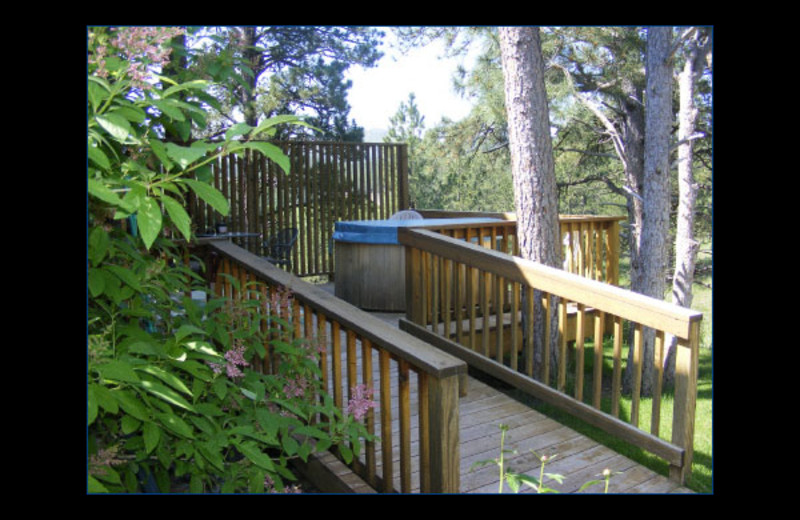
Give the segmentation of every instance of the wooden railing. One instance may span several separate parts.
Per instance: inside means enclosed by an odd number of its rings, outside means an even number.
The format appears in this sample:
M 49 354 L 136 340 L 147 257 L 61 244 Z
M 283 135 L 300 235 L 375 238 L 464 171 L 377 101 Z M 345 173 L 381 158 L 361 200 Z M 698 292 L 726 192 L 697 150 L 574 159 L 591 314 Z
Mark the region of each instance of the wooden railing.
M 691 467 L 701 314 L 559 269 L 551 268 L 497 251 L 493 244 L 449 237 L 433 230 L 399 229 L 399 242 L 406 246 L 407 319 L 401 320 L 401 328 L 534 396 L 559 407 L 668 461 L 672 479 L 683 483 Z M 643 401 L 640 391 L 644 329 L 655 329 L 655 367 L 662 367 L 666 335 L 675 335 L 678 340 L 671 443 L 660 438 L 662 404 L 660 384 L 653 391 L 650 431 L 639 429 L 639 414 Z M 623 352 L 627 327 L 635 331 L 632 347 L 634 380 L 628 421 L 623 420 L 620 407 Z M 592 340 L 590 403 L 584 403 L 586 338 Z M 568 380 L 568 344 L 574 340 L 574 368 Z M 611 382 L 603 382 L 603 366 L 611 356 Z M 534 318 L 548 313 L 557 315 L 557 320 Z M 602 347 L 606 335 L 611 345 Z M 610 388 L 610 399 L 604 393 L 604 388 Z M 572 395 L 566 395 L 568 381 Z M 661 381 L 660 371 L 654 379 Z
M 323 338 L 327 340 L 328 355 L 322 358 L 321 367 L 325 383 L 337 406 L 344 408 L 354 387 L 361 385 L 374 390 L 379 406 L 365 417 L 367 429 L 380 439 L 375 442 L 365 442 L 361 455 L 351 463 L 351 468 L 375 489 L 385 492 L 411 492 L 413 488 L 425 492 L 459 492 L 459 379 L 467 372 L 465 363 L 401 331 L 270 264 L 263 259 L 227 241 L 206 241 L 210 252 L 216 256 L 217 278 L 215 290 L 223 296 L 234 298 L 258 298 L 269 302 L 273 292 L 286 289 L 292 294 L 291 311 L 283 318 L 289 321 L 296 335 L 307 338 Z M 268 292 L 251 294 L 236 292 L 223 273 L 239 280 L 241 288 L 253 281 L 264 282 Z
M 560 215 L 559 220 L 563 247 L 564 270 L 594 280 L 602 281 L 612 285 L 619 285 L 620 237 L 620 221 L 626 217 L 582 215 Z
M 560 215 L 559 220 L 564 270 L 590 279 L 602 281 L 614 285 L 619 285 L 620 236 L 620 222 L 626 217 L 616 216 L 572 215 Z M 443 226 L 436 228 L 421 226 L 430 229 L 436 230 L 448 236 L 480 243 L 513 255 L 518 255 L 519 250 L 516 238 L 516 217 L 514 213 L 492 212 L 462 212 L 431 210 L 417 210 L 426 218 L 464 218 L 469 217 L 496 218 L 505 221 L 492 225 L 473 225 Z

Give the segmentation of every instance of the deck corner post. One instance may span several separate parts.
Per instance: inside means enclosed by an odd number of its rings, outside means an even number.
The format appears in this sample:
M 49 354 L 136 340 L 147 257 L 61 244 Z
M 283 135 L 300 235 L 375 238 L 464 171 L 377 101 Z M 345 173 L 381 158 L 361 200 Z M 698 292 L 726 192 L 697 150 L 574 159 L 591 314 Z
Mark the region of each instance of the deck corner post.
M 672 435 L 672 443 L 685 449 L 682 466 L 671 465 L 669 469 L 669 478 L 683 486 L 690 475 L 693 456 L 694 427 L 696 408 L 699 352 L 700 320 L 690 322 L 688 340 L 679 340 L 677 344 L 675 376 L 675 390 Z
M 428 398 L 430 414 L 429 432 L 430 436 L 430 492 L 435 493 L 458 493 L 460 488 L 460 447 L 459 424 L 459 374 L 455 374 L 440 378 L 429 378 Z

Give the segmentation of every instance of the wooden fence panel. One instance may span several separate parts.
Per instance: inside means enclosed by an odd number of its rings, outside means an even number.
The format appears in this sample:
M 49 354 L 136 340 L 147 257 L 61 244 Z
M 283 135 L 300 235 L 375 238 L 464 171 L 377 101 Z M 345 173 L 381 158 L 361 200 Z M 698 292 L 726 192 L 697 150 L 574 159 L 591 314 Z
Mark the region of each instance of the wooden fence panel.
M 242 154 L 222 158 L 212 165 L 212 183 L 230 202 L 230 214 L 224 218 L 202 201 L 193 200 L 191 206 L 195 230 L 199 234 L 213 229 L 223 220 L 231 233 L 260 233 L 260 237 L 235 238 L 234 242 L 255 254 L 264 255 L 262 244 L 267 237 L 283 228 L 297 228 L 298 238 L 292 251 L 291 270 L 298 276 L 329 275 L 334 272 L 334 256 L 331 251 L 334 222 L 344 220 L 387 219 L 396 212 L 408 208 L 408 173 L 406 145 L 397 143 L 357 143 L 309 141 L 273 142 L 286 153 L 290 160 L 290 171 L 287 175 L 274 163 L 259 153 L 248 151 Z

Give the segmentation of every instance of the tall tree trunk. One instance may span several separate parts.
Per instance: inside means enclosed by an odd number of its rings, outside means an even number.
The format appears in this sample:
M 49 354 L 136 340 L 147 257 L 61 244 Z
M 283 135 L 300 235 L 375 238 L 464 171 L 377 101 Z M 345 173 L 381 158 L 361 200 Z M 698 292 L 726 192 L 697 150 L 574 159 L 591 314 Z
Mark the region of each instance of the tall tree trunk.
M 554 267 L 560 266 L 561 247 L 559 242 L 558 201 L 550 129 L 548 103 L 544 80 L 544 65 L 541 50 L 539 29 L 534 27 L 500 27 L 498 31 L 502 59 L 516 212 L 520 253 L 524 258 Z M 545 344 L 540 337 L 535 340 L 534 364 L 541 370 Z M 542 331 L 545 317 L 542 313 L 537 313 L 533 330 Z M 554 348 L 550 358 L 553 363 L 557 363 L 558 350 Z M 548 338 L 547 344 L 554 345 L 552 338 Z M 542 301 L 535 294 L 535 301 Z
M 669 147 L 673 116 L 672 109 L 672 62 L 671 57 L 672 27 L 651 27 L 648 32 L 646 65 L 647 85 L 646 89 L 645 140 L 642 228 L 640 238 L 639 269 L 633 273 L 632 290 L 663 301 L 666 288 L 665 276 L 669 258 L 668 250 L 670 195 Z M 654 345 L 653 330 L 645 331 L 642 358 L 642 395 L 651 395 L 653 387 Z M 633 380 L 633 349 L 630 350 L 626 374 L 626 387 L 630 388 Z
M 672 284 L 672 297 L 673 303 L 687 308 L 691 306 L 693 295 L 692 288 L 697 254 L 699 245 L 694 235 L 694 219 L 697 190 L 693 173 L 693 147 L 697 109 L 695 105 L 695 85 L 703 71 L 703 62 L 710 51 L 707 41 L 704 46 L 701 40 L 706 36 L 702 30 L 696 30 L 690 43 L 684 67 L 679 77 L 678 177 L 679 199 L 675 247 L 675 269 Z M 676 341 L 673 336 L 666 346 L 667 354 L 665 358 L 664 375 L 665 385 L 670 385 L 674 379 L 674 358 Z
M 256 47 L 258 42 L 257 27 L 253 26 L 242 27 L 242 62 L 250 69 L 251 73 L 242 73 L 247 84 L 242 93 L 244 122 L 251 126 L 257 126 L 258 122 L 259 116 L 256 104 L 257 98 L 256 87 L 257 89 L 258 78 L 262 71 L 263 54 Z
M 621 86 L 625 97 L 619 102 L 624 114 L 622 128 L 622 140 L 624 144 L 624 155 L 623 159 L 625 179 L 627 184 L 626 194 L 629 227 L 630 251 L 631 260 L 630 264 L 632 273 L 637 273 L 640 269 L 639 251 L 641 243 L 641 234 L 643 215 L 645 120 L 643 100 L 643 89 L 635 84 L 630 78 L 623 78 Z

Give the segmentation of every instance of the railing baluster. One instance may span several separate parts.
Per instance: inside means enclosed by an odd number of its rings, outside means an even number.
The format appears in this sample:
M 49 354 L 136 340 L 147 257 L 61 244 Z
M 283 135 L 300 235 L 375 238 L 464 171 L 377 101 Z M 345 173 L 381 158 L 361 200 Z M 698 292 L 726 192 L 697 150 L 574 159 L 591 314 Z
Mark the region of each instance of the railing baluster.
M 622 374 L 621 370 L 623 335 L 623 325 L 621 317 L 615 315 L 613 329 L 613 361 L 612 390 L 612 396 L 611 415 L 617 419 L 619 416 L 619 410 L 621 391 L 621 380 Z
M 661 398 L 662 389 L 664 354 L 664 335 L 663 331 L 656 331 L 654 346 L 654 356 L 653 371 L 654 369 L 653 382 L 654 386 L 652 396 L 651 433 L 657 436 L 659 434 L 660 426 Z
M 369 340 L 362 339 L 362 381 L 366 388 L 374 391 L 373 362 L 372 364 L 373 350 Z M 377 487 L 376 472 L 376 446 L 374 440 L 368 439 L 365 443 L 365 479 L 372 487 Z M 372 437 L 375 433 L 375 413 L 373 408 L 369 408 L 365 419 L 365 423 L 368 434 Z
M 517 371 L 518 369 L 518 359 L 520 335 L 519 333 L 520 321 L 518 317 L 520 313 L 520 285 L 515 282 L 511 282 L 512 289 L 511 294 L 511 343 L 510 360 L 512 370 Z
M 431 493 L 431 441 L 430 430 L 431 426 L 430 419 L 429 397 L 428 388 L 428 374 L 420 373 L 418 380 L 419 423 L 418 431 L 419 435 L 420 475 L 420 491 L 423 493 Z
M 585 330 L 586 312 L 584 304 L 577 304 L 576 329 L 576 339 L 575 344 L 576 355 L 575 369 L 576 373 L 575 392 L 575 398 L 581 402 L 583 399 L 584 370 L 585 357 L 584 356 Z
M 400 360 L 398 364 L 398 384 L 399 406 L 400 438 L 400 491 L 403 493 L 410 493 L 411 489 L 411 426 L 409 366 L 407 362 Z
M 503 339 L 504 318 L 503 288 L 503 278 L 499 276 L 493 276 L 494 290 L 494 306 L 495 328 L 496 340 L 495 344 L 496 350 L 496 361 L 501 364 L 503 363 L 504 348 Z
M 604 335 L 605 313 L 596 309 L 594 312 L 594 350 L 593 373 L 593 398 L 592 400 L 594 408 L 601 409 L 602 387 L 602 379 L 604 352 Z
M 638 323 L 634 325 L 634 332 L 633 357 L 632 356 L 633 368 L 632 399 L 631 408 L 631 424 L 638 427 L 639 421 L 639 409 L 641 392 L 643 361 L 643 351 L 644 333 L 642 325 Z
M 393 466 L 392 443 L 391 383 L 390 366 L 390 355 L 387 351 L 381 350 L 379 354 L 380 394 L 380 409 L 382 464 L 383 492 L 389 493 L 393 491 Z

